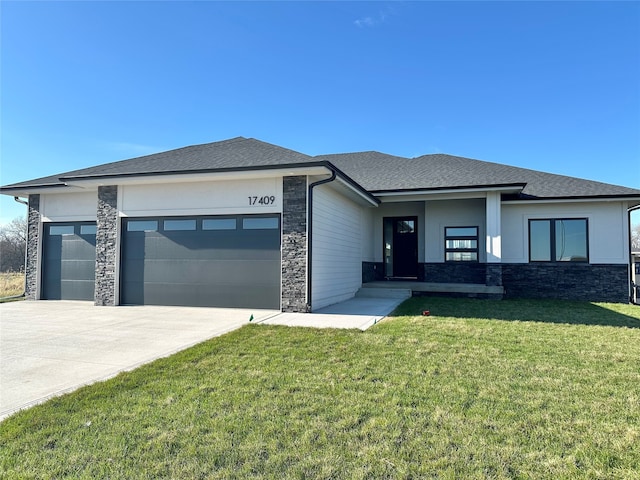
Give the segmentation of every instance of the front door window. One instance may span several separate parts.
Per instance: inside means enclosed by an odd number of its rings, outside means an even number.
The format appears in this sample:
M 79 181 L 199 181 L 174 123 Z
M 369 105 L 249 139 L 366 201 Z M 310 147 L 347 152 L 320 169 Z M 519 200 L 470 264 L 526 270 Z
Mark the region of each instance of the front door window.
M 385 277 L 389 278 L 393 277 L 398 278 L 416 278 L 418 270 L 417 245 L 418 245 L 417 234 L 417 217 L 388 217 L 383 219 L 383 231 Z

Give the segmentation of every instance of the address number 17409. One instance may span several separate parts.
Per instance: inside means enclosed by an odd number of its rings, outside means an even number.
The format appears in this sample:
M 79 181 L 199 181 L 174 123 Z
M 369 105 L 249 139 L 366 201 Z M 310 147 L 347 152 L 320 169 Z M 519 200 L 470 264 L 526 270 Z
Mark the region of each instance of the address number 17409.
M 273 196 L 250 196 L 248 197 L 249 203 L 249 205 L 253 206 L 254 205 L 271 205 L 275 203 L 275 196 L 271 195 Z

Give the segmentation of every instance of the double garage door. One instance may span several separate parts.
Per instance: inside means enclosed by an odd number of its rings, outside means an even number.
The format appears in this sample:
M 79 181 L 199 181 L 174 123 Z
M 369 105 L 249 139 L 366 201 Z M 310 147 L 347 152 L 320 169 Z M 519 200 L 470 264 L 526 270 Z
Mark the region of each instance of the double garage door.
M 175 305 L 278 309 L 280 305 L 281 260 L 280 251 L 280 215 L 237 215 L 235 216 L 141 218 L 123 219 L 122 232 L 120 300 L 122 304 L 153 305 Z
M 278 309 L 280 304 L 281 257 L 280 252 L 280 215 L 236 215 L 229 216 L 124 218 L 121 225 L 120 304 L 201 306 Z M 42 299 L 94 300 L 95 255 L 96 235 L 95 222 L 45 224 L 44 235 Z

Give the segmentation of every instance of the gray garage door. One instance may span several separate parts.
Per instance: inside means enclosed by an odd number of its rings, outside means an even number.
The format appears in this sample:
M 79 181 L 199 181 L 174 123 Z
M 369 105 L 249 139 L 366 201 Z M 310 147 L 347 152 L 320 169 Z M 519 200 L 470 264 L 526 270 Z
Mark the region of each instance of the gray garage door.
M 281 257 L 280 252 L 280 215 L 240 215 L 236 216 L 138 218 L 122 219 L 121 304 L 203 306 L 278 309 L 280 304 Z
M 94 300 L 95 280 L 96 242 L 96 222 L 69 222 L 67 223 L 48 223 L 44 225 L 42 284 L 42 298 L 53 300 Z

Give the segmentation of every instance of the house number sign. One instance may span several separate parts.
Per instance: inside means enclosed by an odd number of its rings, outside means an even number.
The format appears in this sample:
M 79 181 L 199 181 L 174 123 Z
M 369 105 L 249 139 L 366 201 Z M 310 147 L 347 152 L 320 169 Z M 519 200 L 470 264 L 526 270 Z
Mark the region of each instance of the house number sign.
M 249 203 L 249 205 L 253 206 L 256 205 L 273 205 L 275 202 L 276 197 L 272 195 L 270 196 L 250 196 L 248 197 Z

